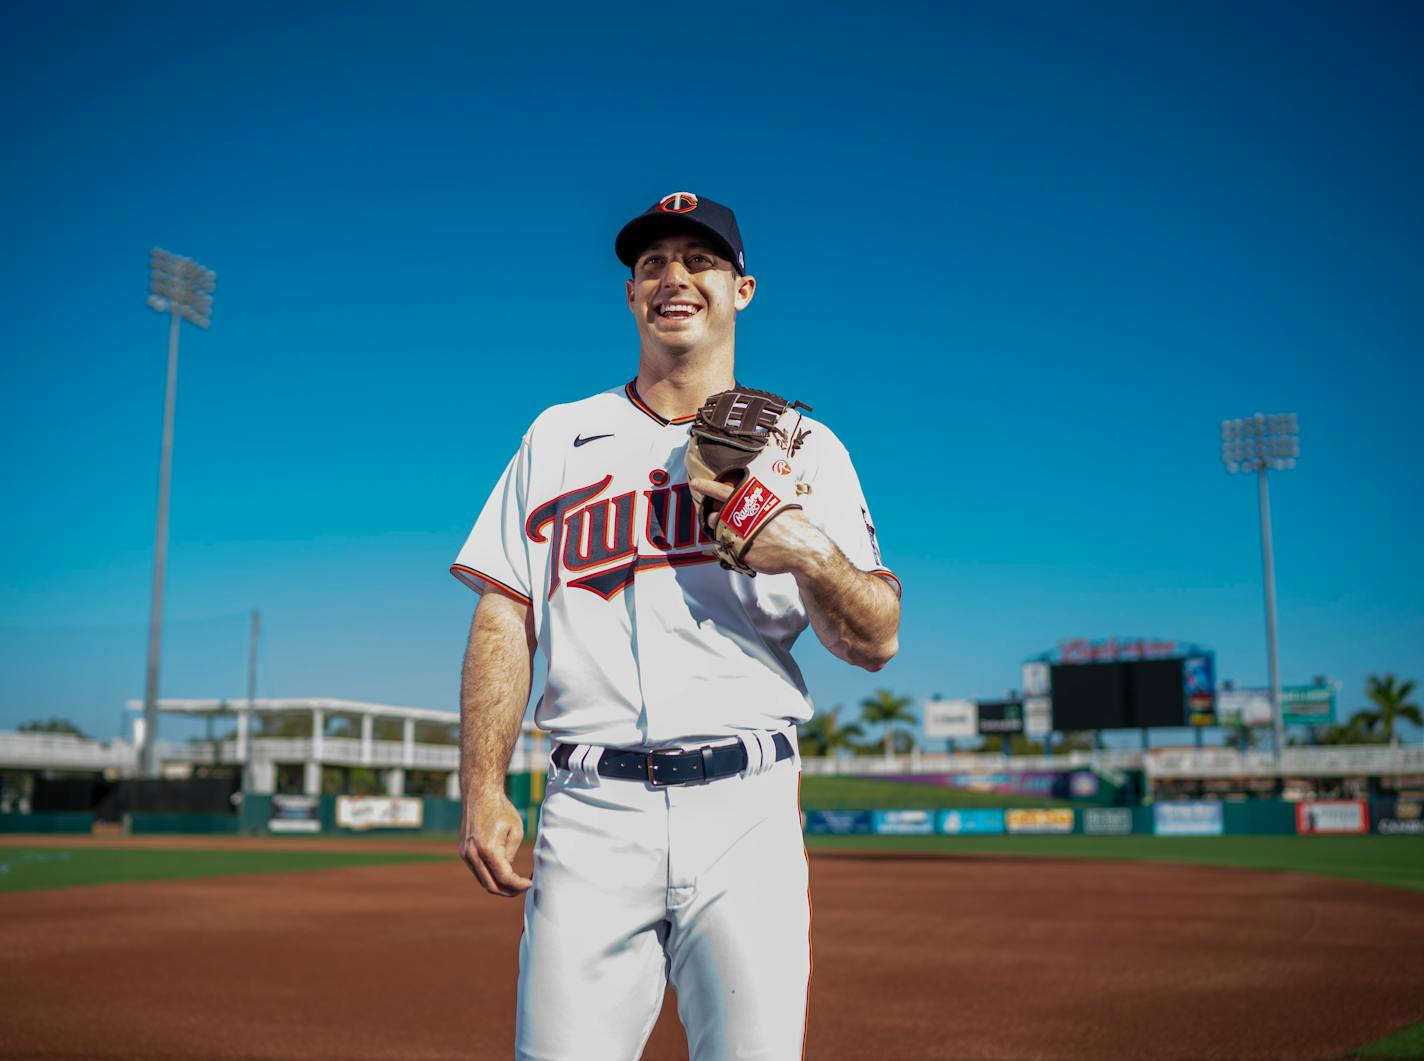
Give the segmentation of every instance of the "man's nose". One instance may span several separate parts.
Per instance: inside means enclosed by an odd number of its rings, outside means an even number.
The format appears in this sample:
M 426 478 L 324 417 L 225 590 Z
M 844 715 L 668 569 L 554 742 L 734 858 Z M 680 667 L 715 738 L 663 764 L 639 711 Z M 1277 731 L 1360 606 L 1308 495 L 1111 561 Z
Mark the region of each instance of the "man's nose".
M 662 277 L 662 286 L 679 288 L 687 286 L 688 279 L 690 275 L 680 259 L 674 257 L 670 257 L 664 269 Z

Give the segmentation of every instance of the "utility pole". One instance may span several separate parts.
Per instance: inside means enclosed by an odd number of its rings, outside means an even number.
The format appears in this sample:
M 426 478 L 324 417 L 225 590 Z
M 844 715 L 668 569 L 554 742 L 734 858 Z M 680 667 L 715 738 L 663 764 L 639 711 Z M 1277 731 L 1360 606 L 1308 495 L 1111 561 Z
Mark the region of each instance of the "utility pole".
M 1221 425 L 1221 456 L 1229 472 L 1257 471 L 1264 574 L 1271 706 L 1273 719 L 1276 762 L 1279 768 L 1284 747 L 1284 732 L 1279 671 L 1275 577 L 1267 470 L 1287 470 L 1293 468 L 1299 455 L 1299 433 L 1297 416 L 1293 414 L 1257 415 L 1249 418 L 1223 421 Z
M 168 533 L 174 420 L 178 366 L 180 320 L 185 319 L 201 328 L 209 328 L 212 303 L 211 294 L 215 289 L 215 274 L 190 260 L 154 247 L 150 256 L 150 292 L 147 303 L 153 310 L 170 314 L 167 372 L 160 466 L 158 509 L 155 537 L 154 564 L 144 701 L 144 736 L 141 759 L 141 772 L 144 777 L 155 777 L 159 774 L 157 709 L 161 654 L 162 616 Z

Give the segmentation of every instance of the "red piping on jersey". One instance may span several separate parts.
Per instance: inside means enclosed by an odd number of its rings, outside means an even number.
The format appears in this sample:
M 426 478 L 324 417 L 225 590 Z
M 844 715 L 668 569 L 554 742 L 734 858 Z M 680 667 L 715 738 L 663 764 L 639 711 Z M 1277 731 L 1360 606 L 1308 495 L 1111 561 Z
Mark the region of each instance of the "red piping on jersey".
M 868 573 L 884 579 L 893 584 L 893 588 L 898 596 L 902 596 L 902 585 L 898 577 L 888 570 L 875 570 Z
M 625 386 L 625 394 L 633 405 L 658 423 L 663 426 L 674 425 L 692 422 L 696 418 L 696 414 L 670 419 L 663 417 L 650 407 L 639 395 L 635 386 L 636 380 L 631 380 Z
M 502 582 L 478 570 L 457 563 L 452 565 L 450 569 L 451 573 L 462 581 L 468 583 L 464 575 L 470 575 L 486 584 L 526 605 L 532 605 L 531 598 L 523 594 Z

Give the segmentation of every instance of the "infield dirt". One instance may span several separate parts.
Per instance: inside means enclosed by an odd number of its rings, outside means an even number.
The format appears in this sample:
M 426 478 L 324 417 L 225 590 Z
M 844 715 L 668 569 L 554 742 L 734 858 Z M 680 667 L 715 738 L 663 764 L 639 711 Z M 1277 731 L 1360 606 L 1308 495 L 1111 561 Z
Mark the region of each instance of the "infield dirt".
M 812 852 L 814 967 L 807 1057 L 899 1059 L 1156 1058 L 1341 1058 L 1355 1047 L 1424 1017 L 1424 894 L 1301 875 L 1161 864 Z M 8 966 L 0 1018 L 0 1051 L 9 1057 L 191 1057 L 504 1058 L 510 1055 L 521 903 L 487 897 L 453 857 L 447 862 L 91 887 L 0 896 L 0 943 Z M 645 1056 L 655 1059 L 687 1057 L 671 997 Z

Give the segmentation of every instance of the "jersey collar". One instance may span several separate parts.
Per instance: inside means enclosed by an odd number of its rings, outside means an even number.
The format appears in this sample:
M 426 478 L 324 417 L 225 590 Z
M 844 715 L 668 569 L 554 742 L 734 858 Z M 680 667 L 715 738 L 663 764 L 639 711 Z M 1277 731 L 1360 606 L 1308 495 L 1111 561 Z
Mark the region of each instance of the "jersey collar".
M 662 426 L 675 425 L 690 423 L 696 418 L 696 414 L 686 416 L 674 419 L 665 418 L 659 414 L 641 398 L 636 388 L 636 379 L 629 381 L 624 388 L 625 395 L 633 406 Z

